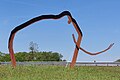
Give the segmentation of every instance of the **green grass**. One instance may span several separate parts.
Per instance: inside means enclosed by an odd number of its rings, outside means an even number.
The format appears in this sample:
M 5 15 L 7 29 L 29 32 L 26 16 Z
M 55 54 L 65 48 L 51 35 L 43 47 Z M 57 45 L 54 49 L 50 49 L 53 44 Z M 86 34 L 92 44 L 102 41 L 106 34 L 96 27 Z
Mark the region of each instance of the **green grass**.
M 14 69 L 9 65 L 0 65 L 0 80 L 120 80 L 120 67 L 100 67 L 96 66 L 92 67 L 94 66 L 89 67 L 91 66 L 86 66 L 76 67 L 72 69 L 68 68 L 66 68 L 63 66 L 37 66 L 33 65 L 29 66 L 18 66 Z

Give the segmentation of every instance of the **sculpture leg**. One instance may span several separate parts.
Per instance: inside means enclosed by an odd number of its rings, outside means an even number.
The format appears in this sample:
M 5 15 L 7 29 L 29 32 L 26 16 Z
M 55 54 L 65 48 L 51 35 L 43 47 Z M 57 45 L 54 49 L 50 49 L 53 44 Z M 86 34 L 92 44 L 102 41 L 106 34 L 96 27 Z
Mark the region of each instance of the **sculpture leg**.
M 73 57 L 72 61 L 70 65 L 70 68 L 73 68 L 76 63 L 77 58 L 79 49 L 76 45 L 76 48 L 75 48 Z M 80 45 L 81 41 L 82 37 L 80 36 L 79 36 L 77 41 L 77 45 L 81 46 Z
M 9 43 L 9 49 L 11 60 L 11 62 L 14 69 L 16 66 L 16 60 L 14 54 L 13 47 L 13 43 L 14 35 L 16 34 L 13 34 Z
M 16 60 L 14 55 L 13 50 L 10 50 L 11 63 L 12 63 L 13 68 L 17 67 L 16 66 Z

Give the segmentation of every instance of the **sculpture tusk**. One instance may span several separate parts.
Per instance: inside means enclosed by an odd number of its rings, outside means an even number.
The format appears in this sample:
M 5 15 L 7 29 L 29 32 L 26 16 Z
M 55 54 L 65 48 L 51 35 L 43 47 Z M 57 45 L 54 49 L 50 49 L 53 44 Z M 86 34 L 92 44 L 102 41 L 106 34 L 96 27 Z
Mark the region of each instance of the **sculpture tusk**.
M 84 52 L 90 55 L 95 55 L 105 52 L 111 48 L 114 44 L 115 43 L 110 44 L 109 47 L 99 52 L 94 52 L 96 53 L 89 52 L 77 45 L 77 44 L 74 34 L 72 34 L 73 40 L 77 47 Z

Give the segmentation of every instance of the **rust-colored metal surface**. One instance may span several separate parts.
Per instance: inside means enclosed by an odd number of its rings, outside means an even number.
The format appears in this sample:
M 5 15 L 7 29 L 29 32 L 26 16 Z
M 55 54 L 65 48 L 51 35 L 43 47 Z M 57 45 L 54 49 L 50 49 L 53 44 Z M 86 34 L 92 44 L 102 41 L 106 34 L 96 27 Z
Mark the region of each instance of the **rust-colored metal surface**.
M 74 52 L 73 58 L 71 63 L 70 66 L 72 68 L 73 68 L 76 62 L 76 61 L 78 54 L 79 49 L 83 51 L 88 54 L 93 55 L 99 54 L 106 51 L 112 47 L 114 45 L 112 44 L 106 49 L 100 52 L 93 54 L 87 51 L 80 47 L 80 45 L 82 38 L 82 32 L 77 23 L 75 19 L 74 19 L 69 11 L 64 11 L 58 15 L 42 15 L 34 18 L 16 27 L 12 30 L 9 38 L 8 47 L 11 59 L 12 65 L 14 68 L 16 65 L 16 60 L 14 55 L 13 42 L 15 34 L 20 30 L 28 26 L 29 26 L 29 25 L 41 20 L 50 19 L 59 19 L 65 16 L 69 17 L 68 18 L 68 24 L 72 23 L 78 35 L 78 38 L 76 42 L 75 38 L 73 33 L 73 39 L 76 46 Z

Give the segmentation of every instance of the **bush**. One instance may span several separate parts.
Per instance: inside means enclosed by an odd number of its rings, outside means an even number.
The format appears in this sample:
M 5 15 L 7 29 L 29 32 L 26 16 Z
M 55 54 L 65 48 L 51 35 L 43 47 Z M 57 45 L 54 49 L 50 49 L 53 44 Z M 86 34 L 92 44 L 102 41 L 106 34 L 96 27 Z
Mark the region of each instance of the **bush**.
M 19 53 L 15 53 L 16 62 L 17 61 L 21 62 L 26 61 L 59 61 L 63 60 L 60 58 L 64 57 L 60 54 L 56 52 L 38 52 L 34 53 L 28 52 L 30 53 L 24 52 L 17 52 Z M 8 54 L 3 54 L 5 55 L 0 55 L 0 61 L 2 62 L 6 62 L 10 61 L 10 55 Z

